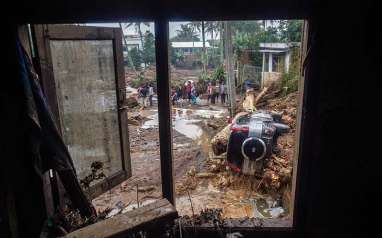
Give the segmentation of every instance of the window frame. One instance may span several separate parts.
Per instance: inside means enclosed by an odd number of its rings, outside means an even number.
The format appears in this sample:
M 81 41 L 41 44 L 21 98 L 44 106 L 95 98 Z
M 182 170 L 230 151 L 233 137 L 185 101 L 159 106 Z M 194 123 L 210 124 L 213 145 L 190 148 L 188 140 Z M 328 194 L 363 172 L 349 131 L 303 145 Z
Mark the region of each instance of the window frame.
M 32 25 L 32 29 L 37 57 L 37 61 L 40 71 L 42 88 L 46 97 L 55 119 L 56 123 L 61 134 L 62 132 L 60 116 L 54 76 L 53 72 L 52 55 L 50 51 L 50 40 L 111 40 L 113 44 L 114 65 L 115 73 L 115 80 L 117 103 L 118 125 L 120 138 L 121 156 L 121 170 L 113 174 L 106 179 L 97 183 L 89 188 L 86 192 L 90 198 L 96 197 L 124 181 L 132 175 L 131 167 L 131 163 L 127 117 L 125 102 L 125 76 L 123 62 L 122 31 L 118 28 L 97 27 L 89 26 L 66 25 L 40 24 Z

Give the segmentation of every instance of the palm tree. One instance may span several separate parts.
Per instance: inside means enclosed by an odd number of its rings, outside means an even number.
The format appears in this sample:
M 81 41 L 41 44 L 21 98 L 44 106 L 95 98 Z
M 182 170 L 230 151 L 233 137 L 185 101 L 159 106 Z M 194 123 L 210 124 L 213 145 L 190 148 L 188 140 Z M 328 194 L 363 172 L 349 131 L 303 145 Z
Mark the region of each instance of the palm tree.
M 196 30 L 200 32 L 200 30 L 202 34 L 203 50 L 202 58 L 203 66 L 203 70 L 205 74 L 206 72 L 206 65 L 208 60 L 207 57 L 206 49 L 205 44 L 205 22 L 203 21 L 201 22 L 193 22 L 189 23 L 189 25 L 194 31 Z
M 219 22 L 217 21 L 208 21 L 205 23 L 206 27 L 206 32 L 210 33 L 211 39 L 212 44 L 210 45 L 214 46 L 215 42 L 215 36 L 216 38 L 219 32 Z M 211 54 L 212 58 L 214 54 L 214 51 L 212 48 Z
M 211 37 L 211 40 L 214 41 L 216 35 L 216 38 L 219 31 L 219 22 L 217 21 L 207 21 L 206 23 L 205 21 L 206 32 L 209 32 Z
M 198 35 L 197 35 L 191 27 L 187 24 L 182 24 L 180 25 L 181 29 L 176 31 L 177 33 L 177 35 L 170 40 L 172 41 L 199 41 Z

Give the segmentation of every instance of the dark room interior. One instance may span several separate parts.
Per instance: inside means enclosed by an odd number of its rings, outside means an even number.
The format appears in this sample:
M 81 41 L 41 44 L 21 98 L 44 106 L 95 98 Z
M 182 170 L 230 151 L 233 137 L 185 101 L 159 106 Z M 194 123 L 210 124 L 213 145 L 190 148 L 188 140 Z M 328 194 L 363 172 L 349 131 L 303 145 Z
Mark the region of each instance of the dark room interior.
M 378 215 L 379 197 L 376 192 L 380 186 L 371 184 L 378 181 L 380 173 L 376 162 L 378 158 L 378 140 L 372 137 L 378 135 L 378 107 L 372 104 L 381 100 L 375 99 L 377 87 L 376 81 L 380 46 L 380 28 L 377 16 L 377 4 L 373 1 L 365 1 L 273 0 L 202 1 L 148 0 L 113 0 L 105 1 L 41 0 L 16 2 L 6 1 L 1 11 L 6 15 L 2 33 L 3 41 L 2 85 L 0 89 L 1 124 L 0 217 L 0 237 L 41 237 L 43 222 L 50 222 L 43 191 L 47 189 L 37 172 L 33 146 L 35 141 L 49 142 L 59 140 L 54 135 L 48 138 L 36 128 L 35 124 L 29 117 L 25 103 L 30 95 L 19 79 L 22 75 L 16 42 L 20 38 L 19 27 L 24 24 L 55 24 L 141 20 L 154 21 L 155 27 L 156 71 L 157 75 L 161 172 L 163 198 L 174 204 L 171 125 L 169 74 L 167 43 L 168 39 L 168 25 L 169 21 L 287 19 L 306 19 L 306 54 L 302 62 L 304 82 L 304 91 L 297 180 L 294 201 L 293 226 L 286 228 L 231 228 L 246 237 L 369 237 L 375 228 L 373 221 L 379 221 L 366 213 Z M 146 237 L 172 237 L 165 233 L 161 223 L 153 221 Z M 195 229 L 190 237 L 226 237 L 213 228 L 207 229 Z M 84 213 L 91 213 L 84 198 L 79 198 L 72 202 L 82 207 Z M 133 237 L 126 233 L 119 233 L 112 237 Z M 37 75 L 41 73 L 41 68 L 36 68 Z M 62 172 L 61 179 L 65 177 L 66 172 Z M 53 196 L 60 192 L 52 191 Z

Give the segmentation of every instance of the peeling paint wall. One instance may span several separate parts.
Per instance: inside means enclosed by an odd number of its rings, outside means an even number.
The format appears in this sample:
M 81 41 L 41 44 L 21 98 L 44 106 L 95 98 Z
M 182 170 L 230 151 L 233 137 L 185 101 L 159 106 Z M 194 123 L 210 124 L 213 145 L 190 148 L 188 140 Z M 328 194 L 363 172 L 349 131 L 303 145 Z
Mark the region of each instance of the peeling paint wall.
M 73 159 L 79 179 L 81 179 L 91 172 L 90 166 L 93 161 L 102 161 L 104 164 L 104 170 L 106 177 L 122 170 L 120 138 L 119 130 L 116 91 L 115 72 L 113 50 L 113 42 L 109 40 L 51 40 L 51 46 L 52 60 L 58 100 L 61 124 L 64 140 Z

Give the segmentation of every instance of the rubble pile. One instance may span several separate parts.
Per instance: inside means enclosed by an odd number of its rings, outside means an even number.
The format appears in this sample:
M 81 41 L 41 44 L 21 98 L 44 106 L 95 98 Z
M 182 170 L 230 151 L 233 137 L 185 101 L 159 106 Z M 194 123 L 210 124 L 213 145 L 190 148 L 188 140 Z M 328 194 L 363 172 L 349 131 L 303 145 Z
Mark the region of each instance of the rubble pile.
M 181 195 L 187 193 L 187 191 L 193 190 L 196 189 L 196 188 L 198 184 L 198 178 L 195 177 L 195 174 L 191 175 L 188 175 L 185 180 L 181 183 L 177 183 L 176 188 L 176 193 L 177 195 Z
M 281 137 L 278 143 L 278 146 L 280 149 L 279 153 L 272 155 L 271 160 L 267 163 L 264 171 L 263 180 L 263 185 L 266 190 L 280 191 L 284 187 L 291 183 L 292 176 L 293 158 L 295 139 L 294 141 L 294 136 L 296 128 L 297 98 L 297 92 L 289 94 L 285 97 L 268 100 L 268 103 L 261 108 L 262 109 L 275 111 L 283 113 L 282 119 L 285 123 L 289 125 L 291 129 L 285 136 Z
M 180 218 L 183 226 L 187 226 L 191 227 L 197 225 L 203 225 L 222 226 L 224 221 L 223 217 L 222 216 L 222 209 L 210 209 L 209 208 L 201 210 L 200 214 L 195 215 L 191 216 L 187 216 L 187 215 Z

